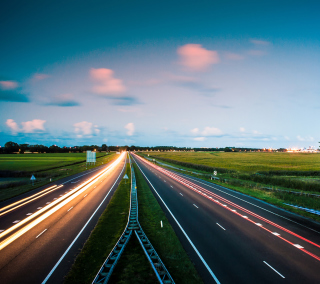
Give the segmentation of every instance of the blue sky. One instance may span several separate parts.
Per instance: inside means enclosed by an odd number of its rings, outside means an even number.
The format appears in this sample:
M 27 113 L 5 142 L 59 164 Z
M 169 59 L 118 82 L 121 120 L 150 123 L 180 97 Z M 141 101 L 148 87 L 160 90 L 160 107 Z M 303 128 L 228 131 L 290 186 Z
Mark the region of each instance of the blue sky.
M 93 144 L 154 146 L 159 145 L 169 145 L 195 147 L 300 147 L 317 146 L 320 140 L 318 127 L 320 104 L 320 21 L 318 15 L 320 4 L 315 1 L 197 1 L 115 1 L 20 1 L 9 1 L 0 11 L 1 56 L 0 65 L 0 146 L 10 140 L 18 143 L 72 145 Z

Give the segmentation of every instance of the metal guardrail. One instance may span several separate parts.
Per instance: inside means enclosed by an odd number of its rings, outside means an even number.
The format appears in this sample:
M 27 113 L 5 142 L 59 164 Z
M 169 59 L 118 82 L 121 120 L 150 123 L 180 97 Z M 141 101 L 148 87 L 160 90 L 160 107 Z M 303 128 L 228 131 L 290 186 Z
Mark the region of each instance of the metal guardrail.
M 124 231 L 117 243 L 100 269 L 93 282 L 93 284 L 97 283 L 101 283 L 106 284 L 109 280 L 113 271 L 125 248 L 133 232 L 134 231 L 144 252 L 154 271 L 159 282 L 168 284 L 170 283 L 174 284 L 175 283 L 172 278 L 168 271 L 153 247 L 151 243 L 142 229 L 140 224 L 138 221 L 138 207 L 137 192 L 136 179 L 130 158 L 131 178 L 130 212 L 129 213 L 128 222 Z

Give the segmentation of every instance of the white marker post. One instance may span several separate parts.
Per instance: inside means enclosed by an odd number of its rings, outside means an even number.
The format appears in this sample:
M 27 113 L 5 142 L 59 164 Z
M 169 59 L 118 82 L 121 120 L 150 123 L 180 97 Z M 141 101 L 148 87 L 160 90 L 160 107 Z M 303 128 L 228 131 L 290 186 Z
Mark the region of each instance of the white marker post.
M 161 227 L 162 228 L 163 228 L 163 224 L 162 220 L 160 221 Z
M 127 174 L 124 174 L 126 175 L 122 178 L 125 180 L 125 184 L 126 184 L 126 180 L 129 179 Z

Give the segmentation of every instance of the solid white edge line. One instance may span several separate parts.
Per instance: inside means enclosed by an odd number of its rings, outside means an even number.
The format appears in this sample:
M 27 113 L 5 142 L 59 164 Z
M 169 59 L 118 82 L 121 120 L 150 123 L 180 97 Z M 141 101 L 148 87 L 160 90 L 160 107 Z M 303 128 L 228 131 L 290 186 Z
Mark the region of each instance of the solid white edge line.
M 126 166 L 126 160 L 128 159 L 125 159 L 124 167 L 123 168 L 117 179 L 105 197 L 88 220 L 81 230 L 72 242 L 64 253 L 60 258 L 53 268 L 51 270 L 47 276 L 43 281 L 42 284 L 45 284 L 51 276 L 55 270 L 61 262 L 73 245 L 79 237 L 89 223 L 108 196 L 117 182 L 119 178 L 123 172 Z
M 35 237 L 37 238 L 42 235 L 46 230 L 47 232 L 47 229 L 46 229 L 43 231 L 38 235 Z
M 181 196 L 184 196 L 182 195 L 184 194 L 180 193 Z
M 275 269 L 265 261 L 262 261 L 273 270 L 279 275 L 283 278 L 286 278 L 281 274 Z
M 178 221 L 172 213 L 166 204 L 160 196 L 154 187 L 141 169 L 139 165 L 136 163 L 140 170 L 154 190 L 162 202 L 181 230 L 198 256 L 212 277 L 216 282 L 218 284 L 220 284 L 219 280 L 217 278 L 208 265 L 189 237 L 184 230 Z
M 219 224 L 219 223 L 215 223 L 224 230 L 227 230 L 223 227 Z
M 199 208 L 197 205 L 193 204 L 196 208 Z

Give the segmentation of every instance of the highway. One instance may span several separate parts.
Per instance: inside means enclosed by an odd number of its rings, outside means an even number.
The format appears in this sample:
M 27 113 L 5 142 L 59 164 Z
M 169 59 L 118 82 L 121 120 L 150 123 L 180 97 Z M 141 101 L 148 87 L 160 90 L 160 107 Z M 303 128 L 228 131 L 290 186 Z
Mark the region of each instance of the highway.
M 68 177 L 5 202 L 0 203 L 0 283 L 62 283 L 64 277 L 69 270 L 74 260 L 96 224 L 100 216 L 108 204 L 124 173 L 126 158 L 126 154 L 122 153 L 117 159 L 105 165 L 97 167 L 91 170 Z
M 281 209 L 254 198 L 214 184 L 160 167 L 132 153 L 137 164 L 187 252 L 206 284 L 208 283 L 320 283 L 320 224 L 308 219 Z

